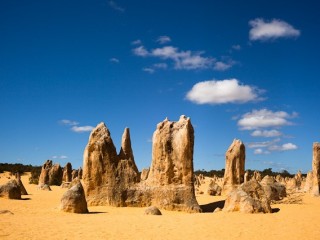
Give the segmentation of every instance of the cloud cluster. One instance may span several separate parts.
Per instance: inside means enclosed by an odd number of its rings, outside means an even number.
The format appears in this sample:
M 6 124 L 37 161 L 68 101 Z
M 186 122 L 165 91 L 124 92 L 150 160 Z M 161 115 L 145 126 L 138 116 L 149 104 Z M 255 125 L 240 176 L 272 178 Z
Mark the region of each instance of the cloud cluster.
M 202 51 L 180 50 L 179 48 L 172 46 L 165 46 L 148 50 L 142 45 L 140 40 L 137 40 L 131 43 L 134 45 L 140 45 L 132 49 L 133 54 L 140 57 L 151 57 L 158 58 L 164 61 L 170 60 L 173 63 L 174 69 L 181 70 L 192 70 L 211 69 L 219 71 L 224 71 L 232 67 L 235 63 L 235 61 L 228 59 L 227 61 L 219 60 L 219 61 L 215 58 L 209 56 L 209 57 L 204 56 L 204 52 Z M 170 37 L 166 36 L 161 36 L 156 40 L 160 44 L 165 44 L 171 41 Z M 147 67 L 149 68 L 155 70 L 154 67 Z
M 297 117 L 297 113 L 293 112 L 295 113 L 290 114 L 286 112 L 282 111 L 278 111 L 274 112 L 270 110 L 266 109 L 262 109 L 260 110 L 253 110 L 252 112 L 246 113 L 244 114 L 238 122 L 238 126 L 239 126 L 241 130 L 251 130 L 263 128 L 276 127 L 280 127 L 294 124 L 288 120 Z
M 200 82 L 194 85 L 191 90 L 187 93 L 186 97 L 188 100 L 197 104 L 215 104 L 238 103 L 244 103 L 252 101 L 256 101 L 260 100 L 259 95 L 259 91 L 257 88 L 246 85 L 241 84 L 237 79 L 226 79 L 218 81 L 214 80 Z
M 122 12 L 122 13 L 126 11 L 125 10 L 124 8 L 119 6 L 116 2 L 111 0 L 112 1 L 108 1 L 108 5 L 113 9 L 117 11 Z
M 92 126 L 79 126 L 79 122 L 70 120 L 63 119 L 65 120 L 60 120 L 59 123 L 66 126 L 71 126 L 71 131 L 78 133 L 87 132 L 89 132 L 93 130 L 95 128 Z
M 288 37 L 286 38 L 293 37 L 297 37 L 300 35 L 300 31 L 296 29 L 292 26 L 286 22 L 281 20 L 275 19 L 271 21 L 265 21 L 264 19 L 258 18 L 253 20 L 249 21 L 249 26 L 250 24 L 251 28 L 249 32 L 249 37 L 251 41 L 260 40 L 264 41 L 268 40 L 272 40 L 274 39 Z
M 293 112 L 292 114 L 282 111 L 278 111 L 274 112 L 265 108 L 260 110 L 253 110 L 252 112 L 246 113 L 238 120 L 238 125 L 241 130 L 254 130 L 251 134 L 251 136 L 256 137 L 263 137 L 267 138 L 278 137 L 282 136 L 281 132 L 275 129 L 267 130 L 261 130 L 264 128 L 269 128 L 271 127 L 276 128 L 280 128 L 284 126 L 293 125 L 290 119 L 297 117 L 297 113 Z M 299 147 L 292 143 L 277 144 L 282 140 L 280 138 L 276 138 L 270 141 L 256 142 L 252 142 L 248 144 L 248 148 L 254 148 L 254 154 L 268 154 L 272 152 L 279 151 L 283 151 L 295 150 Z

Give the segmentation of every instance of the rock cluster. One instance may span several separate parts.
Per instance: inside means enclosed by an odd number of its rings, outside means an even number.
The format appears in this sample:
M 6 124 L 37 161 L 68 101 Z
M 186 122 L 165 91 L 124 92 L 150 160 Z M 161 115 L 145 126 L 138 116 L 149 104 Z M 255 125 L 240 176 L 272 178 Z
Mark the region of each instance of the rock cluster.
M 63 172 L 61 167 L 60 164 L 52 164 L 52 160 L 47 160 L 43 165 L 41 171 L 41 173 L 39 179 L 39 186 L 44 185 L 61 185 L 62 181 Z
M 236 188 L 242 183 L 244 182 L 245 159 L 245 147 L 241 140 L 235 139 L 234 140 L 232 144 L 231 144 L 226 153 L 226 157 L 225 170 L 223 186 L 223 194 L 226 195 L 231 191 Z
M 258 212 L 267 213 L 271 213 L 272 211 L 270 204 L 270 201 L 266 195 L 264 191 L 262 186 L 255 180 L 251 180 L 239 186 L 237 190 L 232 190 L 228 195 L 224 206 L 223 211 L 229 212 L 238 211 L 245 213 L 260 213 Z
M 181 115 L 179 122 L 172 122 L 167 119 L 157 125 L 157 128 L 153 135 L 152 162 L 149 171 L 144 171 L 141 183 L 139 173 L 134 160 L 129 131 L 127 127 L 122 137 L 122 146 L 118 155 L 109 131 L 105 124 L 101 123 L 91 132 L 89 141 L 84 152 L 83 175 L 84 187 L 88 204 L 93 205 L 134 206 L 144 207 L 153 205 L 162 208 L 170 210 L 179 210 L 191 212 L 199 212 L 200 208 L 196 200 L 194 192 L 193 159 L 194 131 L 190 119 Z

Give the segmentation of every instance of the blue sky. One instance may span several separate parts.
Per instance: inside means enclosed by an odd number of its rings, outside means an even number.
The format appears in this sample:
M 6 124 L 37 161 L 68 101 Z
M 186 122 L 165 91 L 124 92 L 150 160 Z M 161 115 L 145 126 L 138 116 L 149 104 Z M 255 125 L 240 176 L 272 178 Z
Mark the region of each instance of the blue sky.
M 318 4 L 314 1 L 204 1 L 145 1 L 103 0 L 87 1 L 63 0 L 47 1 L 24 1 L 6 0 L 0 2 L 0 146 L 0 162 L 22 163 L 40 165 L 47 159 L 64 164 L 70 161 L 75 168 L 82 165 L 82 157 L 91 129 L 103 120 L 108 127 L 119 152 L 124 127 L 129 127 L 136 162 L 140 170 L 151 163 L 152 135 L 158 123 L 166 118 L 177 122 L 181 114 L 190 117 L 195 129 L 194 169 L 223 169 L 225 162 L 224 154 L 235 137 L 241 139 L 246 144 L 246 168 L 259 169 L 271 168 L 277 171 L 286 170 L 294 172 L 300 169 L 305 172 L 311 169 L 312 153 L 312 143 L 320 140 L 319 82 L 318 75 L 320 50 Z

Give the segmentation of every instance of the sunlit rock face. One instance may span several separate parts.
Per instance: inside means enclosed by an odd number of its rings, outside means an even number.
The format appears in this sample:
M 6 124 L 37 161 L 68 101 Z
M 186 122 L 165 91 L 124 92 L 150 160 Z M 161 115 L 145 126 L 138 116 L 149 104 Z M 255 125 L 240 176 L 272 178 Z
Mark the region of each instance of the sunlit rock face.
M 226 153 L 226 157 L 225 170 L 223 186 L 223 194 L 225 195 L 229 193 L 231 191 L 236 188 L 242 183 L 244 182 L 245 159 L 245 145 L 240 140 L 236 139 L 234 139 L 234 140 L 228 149 Z
M 316 142 L 317 143 L 313 143 L 313 152 L 312 171 L 312 175 L 313 179 L 312 184 L 312 189 L 311 191 L 312 195 L 317 196 L 319 196 L 320 177 L 320 143 Z
M 191 212 L 199 212 L 200 208 L 196 200 L 194 192 L 193 161 L 194 131 L 190 119 L 182 115 L 178 122 L 172 122 L 167 119 L 158 124 L 153 136 L 152 161 L 150 169 L 144 173 L 142 177 L 143 181 L 140 183 L 140 175 L 136 166 L 132 149 L 129 129 L 126 128 L 122 137 L 122 147 L 118 155 L 109 131 L 105 124 L 101 123 L 92 131 L 84 153 L 83 172 L 83 179 L 86 196 L 89 205 L 135 206 L 155 206 L 170 210 L 175 210 Z

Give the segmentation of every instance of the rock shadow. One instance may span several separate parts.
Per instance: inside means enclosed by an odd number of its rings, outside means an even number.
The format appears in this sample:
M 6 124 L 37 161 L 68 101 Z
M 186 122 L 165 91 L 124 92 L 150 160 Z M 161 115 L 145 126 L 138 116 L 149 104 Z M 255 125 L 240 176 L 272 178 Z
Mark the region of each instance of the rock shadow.
M 280 208 L 272 208 L 272 213 L 278 213 L 280 210 Z
M 106 212 L 96 211 L 92 211 L 85 214 L 105 214 L 109 212 Z
M 20 199 L 18 200 L 30 200 L 32 199 L 28 197 L 24 197 Z
M 220 200 L 222 201 L 213 202 L 208 204 L 200 205 L 200 207 L 202 211 L 202 213 L 212 213 L 216 208 L 220 208 L 223 209 L 225 202 L 225 200 Z

